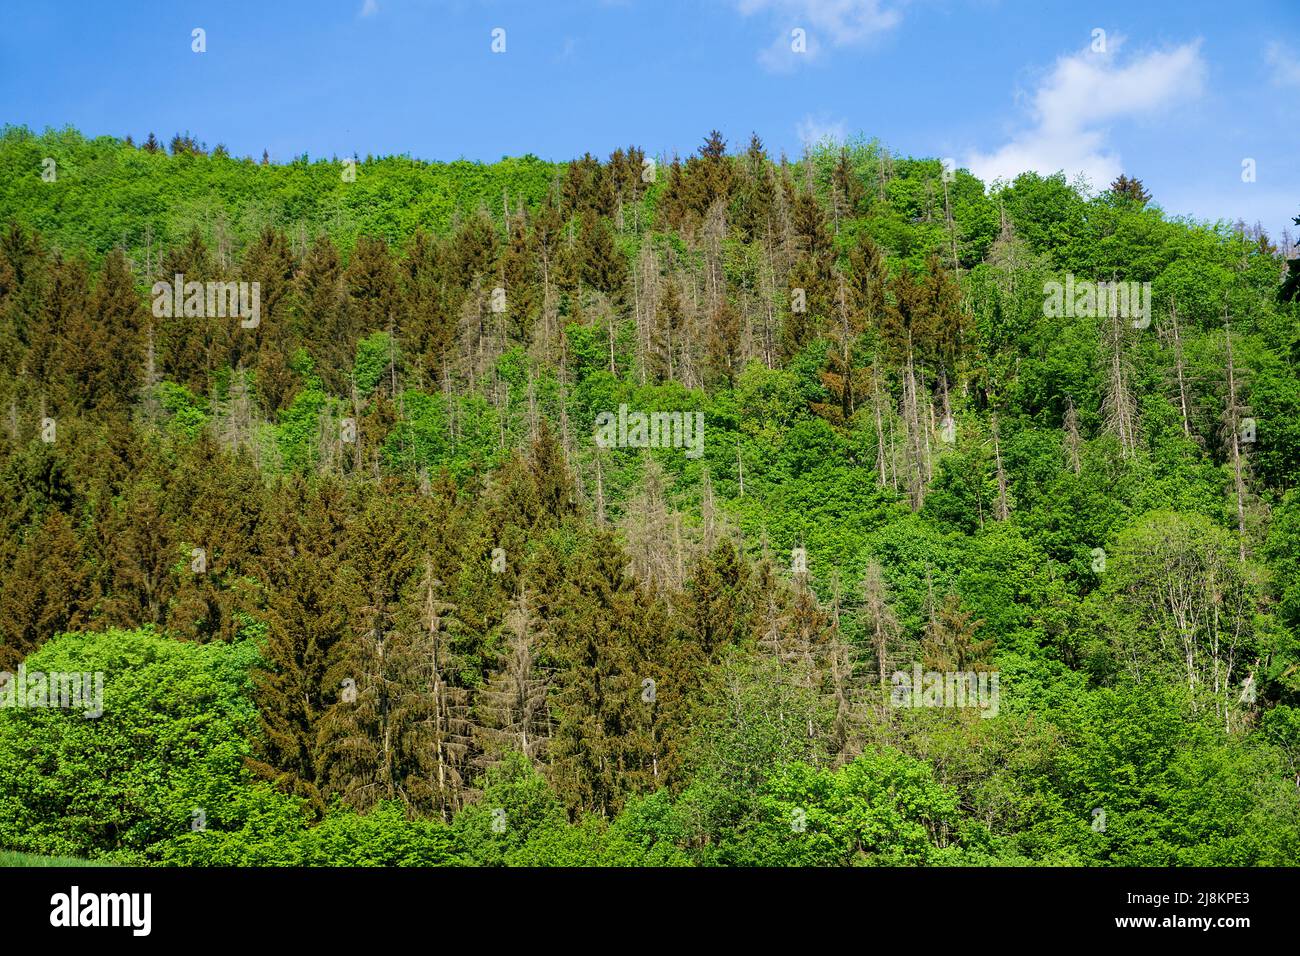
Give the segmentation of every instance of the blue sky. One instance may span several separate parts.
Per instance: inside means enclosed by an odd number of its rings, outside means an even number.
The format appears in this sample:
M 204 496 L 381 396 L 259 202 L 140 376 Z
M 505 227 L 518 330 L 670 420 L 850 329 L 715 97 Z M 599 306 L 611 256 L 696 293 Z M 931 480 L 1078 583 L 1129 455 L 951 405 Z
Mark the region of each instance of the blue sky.
M 553 160 L 635 144 L 658 156 L 692 151 L 713 126 L 739 148 L 756 130 L 773 152 L 799 153 L 806 138 L 872 135 L 904 154 L 950 157 L 987 179 L 1029 168 L 1085 173 L 1095 182 L 1122 170 L 1141 179 L 1169 213 L 1260 222 L 1276 237 L 1300 208 L 1300 0 L 1081 3 L 1052 0 L 645 0 L 357 0 L 100 3 L 5 0 L 5 22 L 0 28 L 0 123 L 79 128 L 88 135 L 190 132 L 210 146 L 223 141 L 234 154 L 288 158 L 399 153 L 427 159 L 492 159 L 529 152 Z M 206 53 L 192 51 L 192 29 L 206 30 Z M 505 30 L 505 52 L 491 51 L 495 28 Z M 1243 182 L 1242 163 L 1254 159 L 1255 181 Z

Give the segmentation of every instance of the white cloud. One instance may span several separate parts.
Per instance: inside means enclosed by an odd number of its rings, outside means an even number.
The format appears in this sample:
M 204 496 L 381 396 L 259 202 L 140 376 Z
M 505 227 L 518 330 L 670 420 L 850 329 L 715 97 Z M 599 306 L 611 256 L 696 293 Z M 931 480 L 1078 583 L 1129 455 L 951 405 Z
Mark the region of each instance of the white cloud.
M 1107 53 L 1084 51 L 1060 58 L 1030 99 L 1030 112 L 1035 125 L 1013 136 L 1010 142 L 991 153 L 972 152 L 965 161 L 972 173 L 989 183 L 998 178 L 1011 179 L 1029 169 L 1047 175 L 1063 170 L 1070 179 L 1082 173 L 1097 188 L 1103 188 L 1123 170 L 1120 156 L 1108 144 L 1107 122 L 1155 115 L 1181 101 L 1196 98 L 1201 92 L 1205 71 L 1198 40 L 1167 51 L 1148 52 L 1120 67 L 1115 59 L 1124 38 L 1112 36 Z
M 378 0 L 364 0 L 363 4 L 359 12 L 359 16 L 364 18 L 376 15 L 379 11 L 379 7 Z
M 895 0 L 887 7 L 888 0 L 736 0 L 736 6 L 744 17 L 762 13 L 781 28 L 772 44 L 758 53 L 758 60 L 766 68 L 776 73 L 794 70 L 800 63 L 819 58 L 825 49 L 854 46 L 895 27 L 901 20 L 900 6 L 908 0 Z M 803 30 L 803 52 L 795 52 L 792 30 Z
M 1300 54 L 1279 42 L 1273 41 L 1266 49 L 1266 60 L 1270 67 L 1272 82 L 1277 86 L 1300 86 Z
M 810 147 L 822 144 L 828 141 L 835 143 L 843 143 L 847 135 L 846 123 L 842 120 L 833 121 L 823 116 L 814 116 L 810 114 L 806 116 L 796 124 L 796 132 L 801 142 L 806 146 Z

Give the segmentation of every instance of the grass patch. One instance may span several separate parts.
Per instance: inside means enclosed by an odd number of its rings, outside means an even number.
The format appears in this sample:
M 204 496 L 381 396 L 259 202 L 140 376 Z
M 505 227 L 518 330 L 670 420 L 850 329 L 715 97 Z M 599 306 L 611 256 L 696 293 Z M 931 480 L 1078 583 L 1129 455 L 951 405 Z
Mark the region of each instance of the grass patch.
M 88 867 L 103 866 L 104 864 L 93 861 L 72 857 L 45 856 L 14 851 L 0 850 L 0 868 L 27 867 Z

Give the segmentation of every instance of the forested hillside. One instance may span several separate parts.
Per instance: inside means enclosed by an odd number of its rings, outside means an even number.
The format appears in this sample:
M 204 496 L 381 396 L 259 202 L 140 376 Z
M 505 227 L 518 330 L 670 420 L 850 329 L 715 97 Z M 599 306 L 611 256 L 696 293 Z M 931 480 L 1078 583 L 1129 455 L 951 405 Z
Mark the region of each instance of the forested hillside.
M 556 165 L 529 156 L 488 165 L 395 157 L 257 162 L 179 136 L 163 145 L 9 127 L 0 136 L 0 672 L 103 674 L 102 715 L 14 700 L 0 710 L 0 850 L 161 864 L 660 865 L 1297 865 L 1300 844 L 1300 260 L 1257 229 L 1170 219 L 1134 178 L 1093 194 L 1059 176 L 995 184 L 861 140 L 788 158 L 711 134 L 691 157 L 651 157 L 636 147 Z M 257 284 L 256 307 L 213 314 L 211 283 Z M 971 700 L 922 695 L 921 674 L 970 675 Z M 1130 312 L 1107 307 L 1096 282 L 1135 284 Z

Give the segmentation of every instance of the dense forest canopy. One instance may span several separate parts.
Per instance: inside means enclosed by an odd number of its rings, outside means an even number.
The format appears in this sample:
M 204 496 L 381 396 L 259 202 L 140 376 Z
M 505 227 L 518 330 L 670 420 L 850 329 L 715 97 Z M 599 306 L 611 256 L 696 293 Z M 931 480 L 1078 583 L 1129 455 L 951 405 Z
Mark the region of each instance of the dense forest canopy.
M 1057 174 L 988 185 L 937 160 L 897 156 L 875 140 L 821 145 L 795 160 L 710 134 L 690 157 L 654 157 L 633 146 L 601 159 L 428 163 L 404 157 L 254 162 L 176 135 L 170 144 L 7 127 L 0 137 L 0 672 L 103 674 L 102 715 L 11 700 L 0 712 L 0 842 L 9 849 L 147 863 L 500 865 L 1296 864 L 1300 854 L 1300 259 L 1257 229 L 1174 219 L 1129 175 L 1095 194 Z M 218 312 L 210 304 L 227 282 L 257 289 Z

